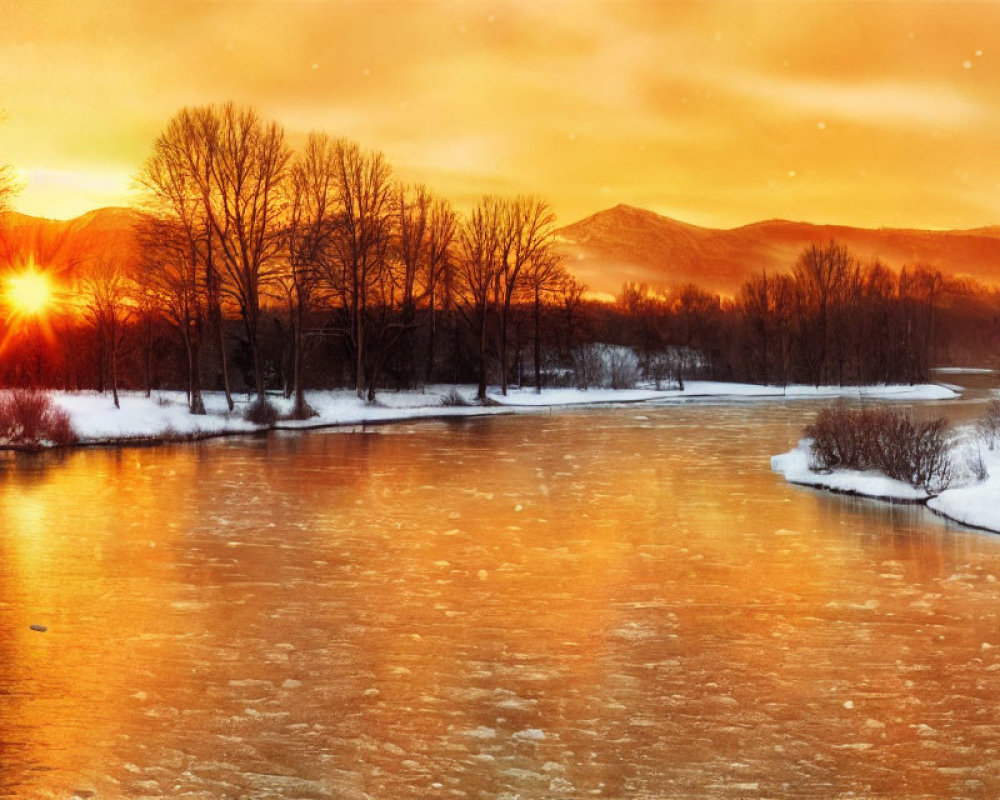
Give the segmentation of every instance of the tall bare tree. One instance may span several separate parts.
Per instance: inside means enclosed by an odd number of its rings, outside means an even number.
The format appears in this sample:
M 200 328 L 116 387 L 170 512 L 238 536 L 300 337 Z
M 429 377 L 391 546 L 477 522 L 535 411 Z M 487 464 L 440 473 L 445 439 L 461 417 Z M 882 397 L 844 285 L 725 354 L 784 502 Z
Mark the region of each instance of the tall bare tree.
M 302 365 L 305 347 L 305 323 L 317 291 L 321 274 L 329 259 L 331 241 L 336 221 L 337 181 L 337 143 L 324 134 L 314 133 L 308 137 L 304 150 L 292 162 L 288 183 L 287 268 L 282 277 L 290 300 L 293 346 L 292 389 L 295 398 L 292 416 L 301 419 L 314 415 L 305 400 L 302 378 Z
M 118 262 L 106 257 L 98 257 L 88 264 L 82 277 L 79 296 L 83 304 L 83 311 L 94 327 L 98 337 L 99 369 L 103 377 L 106 362 L 109 370 L 115 408 L 120 408 L 118 379 L 119 371 L 119 357 L 125 326 L 131 314 L 131 282 Z
M 530 298 L 532 310 L 532 330 L 535 392 L 540 394 L 542 385 L 541 359 L 542 309 L 546 300 L 556 293 L 565 273 L 561 258 L 554 248 L 547 248 L 529 263 L 525 276 L 525 282 Z
M 199 282 L 200 264 L 197 254 L 197 243 L 192 240 L 177 219 L 149 216 L 140 226 L 139 235 L 142 251 L 137 277 L 140 290 L 147 294 L 161 314 L 178 330 L 185 349 L 188 383 L 188 398 L 190 413 L 205 414 L 200 377 L 200 357 L 203 328 L 203 296 Z
M 548 259 L 554 239 L 555 216 L 547 202 L 537 197 L 520 196 L 502 203 L 498 238 L 499 246 L 500 266 L 497 278 L 499 289 L 498 303 L 500 320 L 499 347 L 501 391 L 506 396 L 508 385 L 508 332 L 511 304 L 517 290 L 522 273 L 535 261 Z
M 219 106 L 184 108 L 172 119 L 158 141 L 157 158 L 161 145 L 166 155 L 163 160 L 176 161 L 186 192 L 189 184 L 198 203 L 197 214 L 203 215 L 204 229 L 196 232 L 204 238 L 205 283 L 210 297 L 215 290 L 230 297 L 239 310 L 248 339 L 257 403 L 265 403 L 264 369 L 261 362 L 260 329 L 262 298 L 274 276 L 274 258 L 283 245 L 281 224 L 282 200 L 281 186 L 291 155 L 280 125 L 262 120 L 253 109 L 229 103 Z
M 365 319 L 369 294 L 381 276 L 387 256 L 391 230 L 392 202 L 391 168 L 381 152 L 364 150 L 354 142 L 339 139 L 336 148 L 338 218 L 332 241 L 337 268 L 331 282 L 339 289 L 348 318 L 348 339 L 353 353 L 355 389 L 359 397 L 365 398 L 368 387 L 365 372 L 366 345 L 365 336 Z
M 481 402 L 487 399 L 487 354 L 489 319 L 495 301 L 502 268 L 501 242 L 500 237 L 504 211 L 503 201 L 493 196 L 485 196 L 471 211 L 460 227 L 458 237 L 460 252 L 458 275 L 460 287 L 460 302 L 458 307 L 463 317 L 476 333 L 478 341 L 478 384 L 477 397 Z
M 453 246 L 455 241 L 457 216 L 446 200 L 438 198 L 432 202 L 428 227 L 428 255 L 426 267 L 426 291 L 428 306 L 428 336 L 427 359 L 424 379 L 426 384 L 432 382 L 434 371 L 437 325 L 436 315 L 439 286 L 446 291 L 449 283 L 444 280 L 451 263 Z
M 213 148 L 202 136 L 193 114 L 185 109 L 171 120 L 154 143 L 153 154 L 146 160 L 136 179 L 144 190 L 147 215 L 138 232 L 143 254 L 139 282 L 159 296 L 159 305 L 164 314 L 179 330 L 185 347 L 188 369 L 188 397 L 191 414 L 205 414 L 201 388 L 201 353 L 206 311 L 210 299 L 209 288 L 214 283 L 212 238 L 206 205 L 199 184 L 198 175 L 207 176 Z M 233 408 L 226 378 L 227 398 Z

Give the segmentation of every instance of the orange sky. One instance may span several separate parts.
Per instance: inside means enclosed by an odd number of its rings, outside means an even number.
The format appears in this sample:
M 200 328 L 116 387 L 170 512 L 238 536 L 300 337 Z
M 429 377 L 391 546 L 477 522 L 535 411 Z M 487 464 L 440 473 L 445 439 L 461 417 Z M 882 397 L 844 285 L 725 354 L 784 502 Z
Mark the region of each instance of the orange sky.
M 550 197 L 563 223 L 623 201 L 694 223 L 727 227 L 771 217 L 872 226 L 969 227 L 1000 223 L 1000 6 L 987 3 L 517 2 L 182 2 L 0 0 L 0 161 L 15 165 L 27 186 L 15 206 L 26 213 L 65 218 L 97 206 L 129 202 L 128 182 L 168 117 L 182 105 L 231 99 L 246 102 L 284 123 L 294 144 L 315 127 L 385 150 L 403 179 L 424 181 L 464 207 L 482 192 L 538 192 Z

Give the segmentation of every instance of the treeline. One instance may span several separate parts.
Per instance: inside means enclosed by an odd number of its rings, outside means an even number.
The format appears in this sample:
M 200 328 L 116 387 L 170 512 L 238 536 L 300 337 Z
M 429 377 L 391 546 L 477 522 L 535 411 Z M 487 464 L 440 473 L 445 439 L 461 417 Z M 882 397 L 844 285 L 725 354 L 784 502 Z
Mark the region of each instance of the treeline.
M 310 135 L 302 151 L 293 154 L 278 123 L 262 121 L 253 110 L 231 105 L 182 109 L 159 137 L 138 179 L 145 190 L 147 216 L 141 232 L 143 261 L 134 281 L 146 304 L 175 327 L 184 345 L 192 413 L 203 413 L 201 391 L 210 370 L 233 405 L 226 319 L 239 318 L 245 371 L 262 410 L 266 408 L 265 391 L 279 372 L 284 390 L 295 397 L 295 416 L 310 415 L 304 395 L 318 349 L 341 368 L 322 377 L 353 386 L 359 395 L 373 402 L 377 388 L 466 377 L 470 349 L 483 399 L 492 362 L 496 362 L 503 392 L 512 368 L 511 334 L 513 307 L 526 303 L 534 305 L 534 352 L 541 351 L 542 304 L 556 294 L 579 296 L 583 292 L 561 266 L 554 250 L 554 215 L 546 202 L 535 197 L 485 197 L 463 218 L 426 188 L 397 182 L 384 154 L 318 132 Z M 118 308 L 104 302 L 104 336 L 113 351 L 115 318 L 135 302 L 126 295 Z M 114 266 L 96 279 L 104 287 L 119 281 Z M 441 342 L 442 333 L 453 337 L 450 348 Z M 320 344 L 333 341 L 334 354 Z
M 685 359 L 677 357 L 679 347 L 695 375 L 770 384 L 867 384 L 883 382 L 912 383 L 928 380 L 930 368 L 942 360 L 965 361 L 994 359 L 1000 301 L 996 292 L 969 281 L 950 278 L 922 264 L 895 271 L 878 261 L 863 262 L 834 241 L 827 245 L 806 247 L 789 273 L 759 273 L 744 283 L 735 299 L 727 299 L 691 285 L 662 290 L 626 283 L 615 307 L 619 318 L 608 325 L 609 337 L 620 331 L 617 341 L 637 346 L 646 374 L 656 373 L 657 363 L 673 352 L 673 362 L 684 369 Z
M 863 263 L 837 243 L 807 248 L 788 273 L 756 275 L 731 299 L 691 285 L 660 289 L 627 283 L 614 304 L 592 301 L 559 259 L 554 216 L 546 201 L 535 197 L 484 197 L 464 216 L 427 188 L 398 182 L 383 153 L 317 132 L 293 152 L 280 125 L 263 120 L 252 109 L 231 105 L 184 108 L 169 121 L 136 178 L 143 196 L 138 264 L 97 253 L 80 266 L 68 313 L 7 320 L 0 345 L 0 384 L 108 390 L 186 388 L 192 413 L 204 413 L 203 389 L 224 391 L 232 410 L 234 392 L 251 392 L 259 420 L 272 414 L 265 393 L 278 390 L 295 399 L 295 415 L 309 416 L 304 389 L 348 386 L 370 402 L 381 388 L 407 388 L 434 382 L 476 383 L 483 399 L 488 385 L 592 385 L 592 381 L 674 383 L 697 377 L 779 384 L 905 382 L 924 381 L 933 362 L 981 359 L 994 348 L 998 297 L 991 291 L 920 266 L 894 271 L 877 262 Z

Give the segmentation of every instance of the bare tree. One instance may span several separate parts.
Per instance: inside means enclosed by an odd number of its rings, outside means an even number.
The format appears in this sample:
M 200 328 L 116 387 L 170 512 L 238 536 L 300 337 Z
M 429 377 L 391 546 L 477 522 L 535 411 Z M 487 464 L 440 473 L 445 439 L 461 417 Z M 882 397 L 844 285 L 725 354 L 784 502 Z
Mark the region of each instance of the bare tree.
M 542 332 L 541 319 L 542 308 L 546 299 L 556 293 L 565 276 L 565 271 L 561 258 L 554 248 L 547 248 L 530 262 L 525 277 L 532 308 L 532 322 L 534 374 L 535 392 L 540 393 L 542 388 L 541 367 L 541 336 Z
M 118 262 L 100 256 L 89 264 L 82 278 L 80 295 L 85 316 L 90 320 L 98 336 L 99 368 L 103 376 L 105 361 L 109 361 L 110 377 L 115 408 L 120 408 L 118 385 L 118 362 L 125 326 L 131 314 L 131 284 Z
M 428 255 L 426 267 L 426 292 L 428 304 L 428 338 L 427 361 L 425 371 L 425 384 L 432 381 L 435 361 L 436 333 L 437 327 L 436 313 L 439 285 L 447 292 L 449 285 L 445 278 L 451 263 L 453 247 L 456 235 L 456 216 L 449 203 L 442 199 L 435 199 L 431 207 L 428 229 Z
M 198 278 L 200 274 L 197 247 L 177 219 L 167 219 L 149 216 L 138 229 L 142 252 L 137 276 L 140 289 L 152 299 L 159 311 L 179 332 L 185 350 L 188 381 L 187 385 L 189 408 L 192 414 L 205 414 L 200 377 L 200 354 L 203 328 L 203 296 Z
M 383 154 L 377 151 L 366 151 L 354 142 L 339 140 L 336 145 L 336 160 L 338 216 L 332 240 L 336 269 L 327 275 L 332 287 L 339 290 L 348 316 L 348 340 L 353 350 L 355 389 L 359 397 L 365 398 L 367 386 L 365 371 L 366 344 L 365 337 L 365 316 L 369 293 L 384 269 L 390 236 L 392 204 L 391 169 Z
M 171 153 L 176 154 L 184 181 L 193 185 L 205 220 L 206 283 L 211 286 L 217 270 L 221 292 L 227 294 L 239 308 L 247 335 L 258 405 L 265 403 L 264 375 L 260 349 L 261 299 L 273 277 L 273 258 L 282 245 L 281 227 L 282 199 L 280 188 L 291 154 L 285 143 L 283 129 L 276 123 L 263 121 L 253 109 L 230 104 L 182 109 L 170 122 L 160 139 L 171 143 Z M 218 266 L 206 260 L 216 258 L 221 262 Z
M 201 388 L 201 349 L 206 307 L 209 301 L 208 287 L 213 284 L 213 248 L 207 209 L 199 184 L 199 175 L 204 179 L 210 172 L 209 165 L 213 148 L 200 134 L 200 128 L 195 123 L 194 113 L 185 109 L 172 119 L 154 143 L 153 154 L 146 160 L 136 179 L 144 190 L 147 215 L 138 232 L 143 254 L 139 282 L 158 296 L 158 304 L 165 315 L 180 331 L 187 359 L 189 408 L 192 414 L 205 414 Z M 233 410 L 226 379 L 227 400 Z
M 305 401 L 302 377 L 302 370 L 305 346 L 305 323 L 316 294 L 322 270 L 328 261 L 331 241 L 334 230 L 337 198 L 337 144 L 324 134 L 312 133 L 307 140 L 305 148 L 292 163 L 288 183 L 288 219 L 286 231 L 287 267 L 282 276 L 290 302 L 293 349 L 292 390 L 295 398 L 292 416 L 300 420 L 315 414 Z
M 499 269 L 497 279 L 499 290 L 498 305 L 500 316 L 500 373 L 502 394 L 507 395 L 508 347 L 508 332 L 511 304 L 523 271 L 535 260 L 547 258 L 554 239 L 555 216 L 547 203 L 539 198 L 520 196 L 501 204 L 498 235 Z
M 487 381 L 487 352 L 489 317 L 496 294 L 496 287 L 500 279 L 502 261 L 499 236 L 504 211 L 502 201 L 492 196 L 485 196 L 472 210 L 461 226 L 458 235 L 460 251 L 458 275 L 460 286 L 460 302 L 458 307 L 463 317 L 476 333 L 478 340 L 478 367 L 479 380 L 477 394 L 480 401 L 486 401 Z

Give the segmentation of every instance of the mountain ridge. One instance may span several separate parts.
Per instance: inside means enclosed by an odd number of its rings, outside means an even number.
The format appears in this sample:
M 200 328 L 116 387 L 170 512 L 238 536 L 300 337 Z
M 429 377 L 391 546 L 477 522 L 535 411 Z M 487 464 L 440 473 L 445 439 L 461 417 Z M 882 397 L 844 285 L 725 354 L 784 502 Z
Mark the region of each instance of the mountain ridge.
M 916 228 L 863 228 L 854 226 L 769 219 L 730 228 L 702 227 L 663 216 L 651 210 L 620 204 L 558 229 L 559 246 L 572 272 L 598 295 L 615 295 L 626 280 L 658 286 L 692 283 L 733 297 L 745 279 L 762 270 L 782 272 L 791 270 L 800 252 L 811 244 L 823 244 L 833 239 L 842 243 L 865 260 L 878 258 L 894 269 L 919 262 L 954 275 L 971 277 L 988 284 L 1000 284 L 1000 225 L 956 230 L 928 230 Z
M 703 227 L 664 216 L 648 209 L 620 204 L 556 229 L 557 244 L 571 273 L 588 286 L 593 296 L 609 297 L 617 294 L 626 280 L 661 287 L 690 283 L 734 297 L 743 281 L 756 272 L 789 272 L 803 248 L 836 239 L 862 259 L 878 258 L 894 269 L 919 262 L 953 275 L 972 277 L 987 284 L 1000 285 L 1000 225 L 954 230 L 927 230 L 915 228 L 874 228 L 768 219 L 731 228 Z M 59 273 L 72 273 L 85 261 L 106 252 L 133 263 L 138 249 L 134 226 L 143 214 L 129 207 L 111 206 L 92 210 L 70 220 L 54 220 L 8 211 L 0 219 L 0 268 L 35 263 Z

